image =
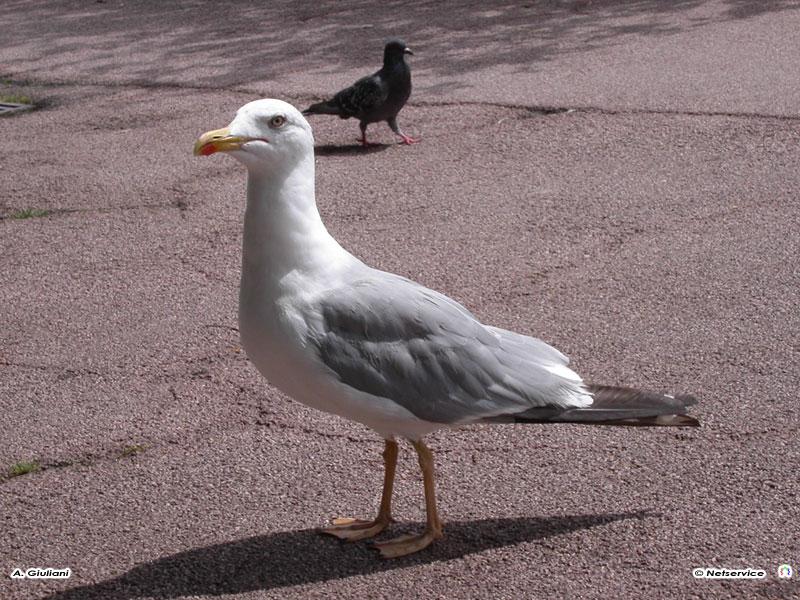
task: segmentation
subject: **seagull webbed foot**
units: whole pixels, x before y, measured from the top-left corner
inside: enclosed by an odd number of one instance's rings
[[[380,517],[372,521],[347,518],[337,518],[332,521],[332,526],[322,529],[321,533],[328,534],[347,541],[356,541],[366,539],[374,536],[382,532],[393,519]]]
[[[383,558],[394,558],[414,553],[423,549],[430,545],[435,540],[443,536],[440,525],[438,528],[426,528],[421,534],[409,534],[401,536],[385,542],[374,543],[372,547],[378,550]]]

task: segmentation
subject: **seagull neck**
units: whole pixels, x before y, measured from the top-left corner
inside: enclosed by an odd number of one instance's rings
[[[295,270],[309,271],[328,268],[350,256],[328,232],[322,221],[316,206],[314,188],[314,166],[312,157],[286,175],[276,175],[249,174],[247,188],[247,204],[245,212],[243,238],[243,267],[261,270],[266,267],[270,277],[280,278]]]

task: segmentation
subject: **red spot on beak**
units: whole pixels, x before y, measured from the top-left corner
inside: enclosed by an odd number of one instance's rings
[[[208,144],[208,145],[203,146],[200,151],[200,154],[204,156],[208,156],[216,152],[217,151],[216,147],[212,144]]]

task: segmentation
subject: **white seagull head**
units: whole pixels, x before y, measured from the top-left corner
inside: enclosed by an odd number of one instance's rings
[[[231,156],[245,165],[253,173],[268,173],[275,174],[292,168],[307,155],[313,155],[314,141],[310,125],[297,109],[284,101],[275,99],[261,99],[249,103],[241,107],[228,127],[207,132],[198,139],[194,147],[194,154],[207,156],[219,152],[229,152]]]

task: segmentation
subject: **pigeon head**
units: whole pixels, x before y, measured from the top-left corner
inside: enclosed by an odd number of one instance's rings
[[[404,54],[414,55],[413,53],[402,40],[392,40],[386,44],[384,52],[384,63],[390,63],[403,60]]]
[[[313,137],[310,125],[297,109],[285,102],[275,99],[263,99],[248,103],[238,110],[235,117],[228,127],[203,133],[194,145],[195,156],[206,156],[219,152],[226,152],[246,166],[249,170],[259,172],[270,172],[295,165],[304,155],[313,154]]]

